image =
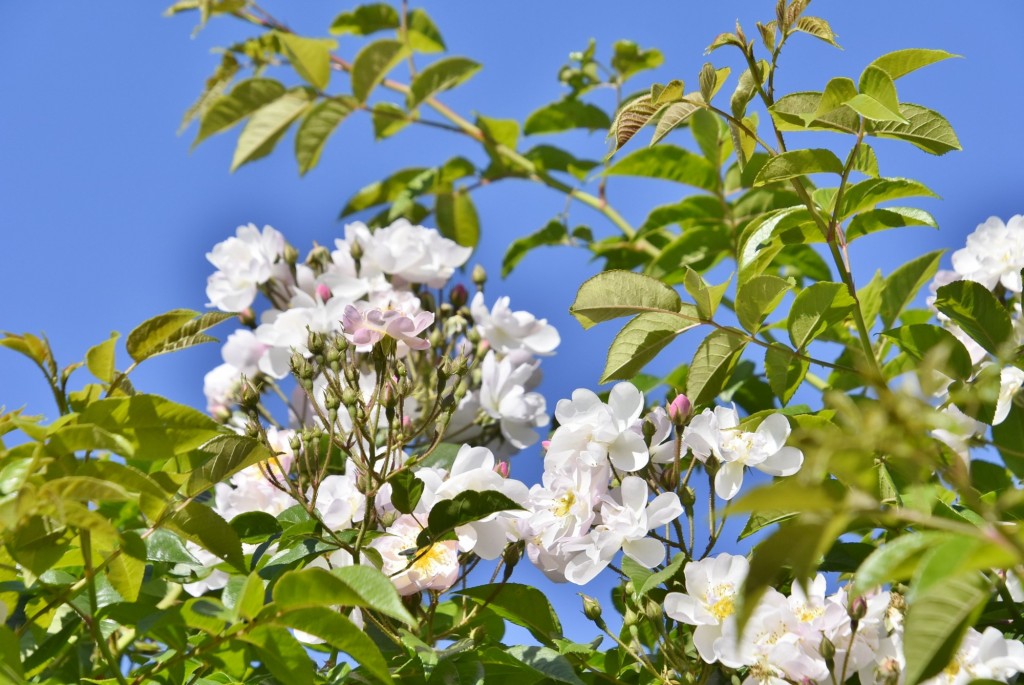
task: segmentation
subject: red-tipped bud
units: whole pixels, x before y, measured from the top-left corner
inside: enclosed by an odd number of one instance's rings
[[[332,297],[332,293],[329,287],[322,283],[317,285],[315,290],[317,295],[323,303],[327,301]]]
[[[494,468],[494,471],[504,478],[508,478],[510,473],[510,467],[508,462],[503,461],[497,463]]]

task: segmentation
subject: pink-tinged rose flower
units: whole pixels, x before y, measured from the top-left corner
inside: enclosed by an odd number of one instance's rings
[[[668,406],[667,412],[669,416],[674,423],[680,424],[687,419],[692,411],[692,405],[687,396],[683,394],[678,394]]]
[[[345,337],[351,342],[359,346],[372,346],[387,336],[407,345],[410,349],[421,350],[428,349],[430,345],[427,340],[416,337],[432,324],[434,319],[433,313],[423,312],[411,317],[398,310],[392,309],[383,310],[374,308],[360,309],[353,305],[348,305],[345,310],[342,322]]]

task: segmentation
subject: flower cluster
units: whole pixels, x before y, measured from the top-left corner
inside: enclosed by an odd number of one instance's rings
[[[770,587],[758,602],[742,632],[738,629],[737,614],[740,590],[750,568],[745,557],[722,554],[687,564],[684,570],[686,593],[672,592],[665,597],[665,611],[670,618],[693,627],[693,641],[702,660],[734,669],[748,668],[744,684],[796,682],[845,682],[845,678],[835,680],[836,674],[857,675],[860,683],[899,683],[906,666],[902,646],[905,600],[896,592],[873,592],[850,600],[848,585],[826,596],[826,578],[819,574],[805,589],[795,582],[788,596]],[[1006,638],[994,627],[981,632],[969,630],[952,663],[939,675],[926,682],[930,685],[963,685],[977,679],[1005,680],[1024,670],[1024,643]]]

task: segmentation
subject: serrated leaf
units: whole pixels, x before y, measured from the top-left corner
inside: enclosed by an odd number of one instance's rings
[[[425,482],[414,476],[410,470],[406,469],[397,472],[388,479],[392,489],[391,502],[397,511],[404,514],[412,514],[424,491]]]
[[[373,567],[362,565],[337,568],[332,571],[313,567],[297,571],[289,571],[280,576],[273,590],[273,599],[279,607],[291,609],[337,605],[368,608],[392,617],[410,626],[415,621],[402,604],[401,599],[388,577]]]
[[[723,388],[727,379],[746,344],[746,340],[736,334],[721,330],[715,330],[702,341],[698,347],[691,363],[687,379],[686,394],[695,405],[702,405],[711,402]]]
[[[789,94],[776,101],[770,109],[773,118],[780,131],[825,130],[856,134],[859,128],[859,117],[851,109],[842,107],[815,118],[809,125],[805,122],[804,117],[815,112],[820,104],[822,93],[808,91]]]
[[[468,490],[459,493],[451,499],[436,502],[430,511],[427,521],[427,527],[422,530],[417,539],[417,544],[420,548],[428,546],[459,527],[502,511],[522,510],[521,506],[498,491],[492,490],[480,491]]]
[[[300,36],[292,33],[277,31],[274,33],[293,67],[300,76],[317,89],[323,91],[330,81],[331,69],[330,63],[331,51],[337,48],[337,42],[329,39],[319,39]]]
[[[376,103],[371,111],[375,140],[382,140],[393,135],[411,123],[415,117],[396,104],[384,101]]]
[[[201,313],[192,310],[176,309],[143,322],[130,333],[126,341],[126,347],[129,354],[136,363],[157,355],[185,348],[199,343],[216,341],[210,337],[199,334],[215,325],[233,317],[232,313],[216,312]]]
[[[888,328],[893,325],[902,311],[915,298],[917,293],[923,285],[930,281],[936,272],[944,250],[940,250],[925,254],[897,268],[886,280],[886,286],[883,292],[882,303],[880,313],[884,328]]]
[[[773,392],[779,399],[783,406],[787,405],[805,378],[809,367],[809,361],[798,356],[786,346],[781,344],[771,344],[766,351],[765,360],[765,369],[769,384]]]
[[[408,99],[408,106],[410,110],[437,93],[456,87],[470,78],[482,68],[480,64],[463,57],[449,57],[434,62],[416,75],[411,84]]]
[[[240,135],[234,153],[230,170],[234,171],[244,164],[268,156],[290,125],[310,108],[313,95],[307,88],[297,88],[288,91],[272,102],[262,106],[251,115]]]
[[[458,189],[452,192],[440,193],[436,196],[435,215],[440,233],[462,246],[475,248],[479,241],[480,233],[479,219],[473,202],[468,192],[463,189]]]
[[[973,373],[973,364],[970,354],[961,342],[947,330],[930,324],[913,324],[885,331],[881,334],[894,340],[903,351],[918,361],[923,361],[928,355],[941,354],[945,366],[937,369],[956,379],[967,380]]]
[[[207,456],[205,460],[189,474],[188,482],[183,489],[183,494],[190,496],[197,495],[219,483],[225,482],[228,478],[244,468],[271,459],[271,453],[262,442],[242,435],[229,434],[217,436],[200,447],[197,453]]]
[[[871,146],[865,143],[861,143],[858,147],[852,165],[852,169],[871,177],[879,177],[879,170],[877,158]]]
[[[962,149],[954,130],[946,119],[934,111],[910,103],[900,103],[900,115],[908,122],[868,122],[866,129],[867,134],[878,137],[904,140],[931,154],[941,155],[951,151]]]
[[[641,49],[634,41],[624,40],[617,40],[613,46],[613,55],[611,61],[611,66],[619,75],[620,84],[638,71],[653,69],[661,65],[665,59],[659,50],[653,48],[647,49]]]
[[[815,120],[834,111],[848,102],[858,94],[857,87],[852,80],[846,77],[831,78],[823,92],[816,108],[812,111],[800,115],[805,124],[809,124]]]
[[[428,170],[422,167],[414,167],[401,170],[382,180],[370,184],[362,188],[351,197],[341,212],[339,218],[343,218],[359,211],[394,201],[407,187],[413,180]]]
[[[906,122],[899,112],[899,100],[893,80],[886,71],[878,67],[870,65],[862,73],[859,80],[859,91],[861,95],[868,97],[882,109],[879,110],[873,105],[869,106],[870,113],[864,107],[859,106],[860,100],[856,97],[852,98],[847,104],[856,111],[866,117],[873,120]]]
[[[98,379],[106,383],[111,382],[116,372],[115,357],[117,340],[121,337],[119,333],[113,332],[107,340],[92,347],[86,352],[86,361],[89,371]]]
[[[738,261],[741,272],[741,282],[745,282],[744,273],[759,257],[762,247],[772,242],[778,234],[811,221],[811,217],[807,209],[802,206],[794,206],[770,212],[762,215],[749,223],[744,229],[741,238],[740,256]]]
[[[540,246],[564,245],[568,240],[568,233],[564,223],[553,219],[544,227],[532,234],[516,240],[510,244],[502,260],[502,278],[506,278],[527,253]]]
[[[844,219],[869,209],[873,209],[880,203],[888,201],[910,197],[939,197],[933,191],[926,186],[914,180],[901,178],[870,178],[847,187],[844,195],[839,218]]]
[[[304,175],[317,164],[327,140],[340,123],[359,106],[353,97],[340,96],[325,99],[309,110],[296,132],[295,141],[295,153],[299,166],[300,175]]]
[[[332,22],[330,32],[336,34],[351,34],[363,36],[384,30],[397,29],[400,25],[400,18],[396,9],[387,3],[374,3],[359,6],[352,10],[341,13]]]
[[[656,128],[649,145],[654,146],[671,131],[687,122],[694,113],[703,109],[704,105],[688,100],[668,104],[664,109],[658,121]]]
[[[189,452],[222,433],[223,428],[206,415],[196,410],[155,395],[137,394],[129,397],[101,399],[93,402],[80,412],[78,420],[80,424],[92,424],[112,433],[121,435],[133,442],[135,448],[132,458],[138,460],[162,460]]]
[[[413,50],[423,53],[433,53],[445,51],[446,46],[438,29],[425,10],[416,7],[408,14],[406,31],[409,45]]]
[[[398,40],[378,40],[363,47],[356,56],[353,62],[351,74],[351,82],[353,93],[358,102],[363,103],[374,89],[398,63],[407,57],[409,53],[409,48]]]
[[[555,611],[544,593],[534,587],[512,583],[505,583],[480,586],[456,591],[459,595],[464,596],[479,604],[485,604],[500,617],[527,629],[540,641],[545,642],[562,635],[562,627]]]
[[[818,282],[801,291],[795,299],[787,321],[787,326],[793,346],[798,350],[803,351],[809,343],[819,336],[830,326],[843,320],[857,305],[843,283]]]
[[[910,603],[907,612],[903,645],[906,662],[905,678],[908,685],[915,685],[941,672],[953,657],[966,630],[974,621],[990,594],[988,584],[979,573],[970,573],[947,577],[936,583]]]
[[[840,47],[836,40],[836,35],[832,30],[828,22],[822,18],[807,16],[801,16],[792,29],[815,37],[838,48]]]
[[[209,506],[193,500],[167,518],[167,527],[227,562],[242,572],[246,571],[240,540],[232,527]]]
[[[682,148],[671,145],[661,145],[657,147],[634,151],[605,170],[605,176],[631,176],[653,178],[671,181],[693,186],[704,190],[713,191],[718,187],[719,180],[716,167],[703,157]]]
[[[761,327],[765,319],[778,305],[788,290],[792,287],[789,282],[776,276],[768,275],[759,275],[740,285],[736,296],[736,315],[743,328],[751,333],[756,333]]]
[[[730,231],[721,223],[687,225],[681,234],[661,250],[656,258],[650,263],[645,271],[648,275],[662,280],[667,284],[676,284],[682,282],[689,267],[700,272],[706,270],[731,254],[732,243]]]
[[[252,645],[257,658],[277,681],[302,684],[312,684],[315,680],[315,668],[305,649],[285,627],[269,624],[260,624],[246,632],[238,632],[237,639]]]
[[[566,98],[540,108],[531,113],[526,120],[523,130],[525,135],[547,134],[576,129],[597,130],[607,130],[611,125],[611,121],[603,109],[595,105],[571,98]]]
[[[609,134],[615,141],[614,153],[624,145],[661,110],[664,105],[653,102],[650,95],[643,95],[623,105],[617,112],[611,125]]]
[[[518,645],[505,649],[506,653],[511,657],[549,680],[570,685],[585,685],[583,681],[577,676],[573,667],[567,659],[556,651],[547,647]]]
[[[1004,348],[1014,340],[1013,325],[1009,314],[998,299],[984,286],[973,281],[961,280],[940,287],[937,291],[935,305],[936,309],[947,316],[987,351],[997,356],[1005,352]]]
[[[723,296],[729,285],[728,281],[717,286],[711,286],[705,282],[698,272],[687,267],[685,271],[684,286],[686,290],[694,300],[698,315],[703,319],[708,320],[712,319]]]
[[[628,271],[612,270],[596,275],[582,284],[569,311],[585,329],[603,321],[648,312],[679,312],[682,304],[677,292],[655,279]]]
[[[370,637],[363,630],[342,614],[328,607],[308,607],[287,611],[275,619],[276,622],[294,630],[299,630],[322,639],[328,645],[349,655],[360,667],[365,669],[379,681],[386,684],[393,682],[387,663],[380,650]],[[254,573],[250,578],[256,577]]]
[[[883,209],[875,209],[859,213],[852,219],[847,228],[846,235],[848,241],[879,231],[908,226],[927,226],[938,229],[937,221],[930,213],[916,208],[902,207],[888,207]]]
[[[201,119],[198,135],[193,143],[193,147],[210,136],[228,129],[263,106],[272,102],[283,95],[287,89],[276,80],[261,78],[251,78],[240,82],[233,88],[230,94],[218,98],[204,113]]]
[[[769,69],[769,64],[765,60],[761,60],[757,63],[758,69],[756,77],[748,67],[741,75],[730,101],[730,107],[733,115],[739,119],[744,118],[748,104],[757,94],[759,88],[767,77]]]
[[[783,153],[769,159],[754,181],[754,187],[781,181],[816,173],[827,173],[842,174],[844,166],[837,156],[828,149],[803,149]]]
[[[628,380],[634,377],[640,370],[681,333],[698,325],[696,321],[689,323],[676,315],[664,313],[645,313],[636,316],[624,326],[610,345],[604,370],[599,383],[605,383],[614,380]]]
[[[882,56],[873,61],[870,66],[874,66],[882,69],[894,80],[925,66],[954,57],[960,56],[942,50],[926,49],[904,49],[895,51]]]

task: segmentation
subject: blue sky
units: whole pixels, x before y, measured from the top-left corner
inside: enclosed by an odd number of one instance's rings
[[[194,129],[177,136],[178,121],[217,62],[211,48],[252,33],[237,22],[218,20],[193,38],[193,17],[162,18],[163,2],[104,2],[10,3],[5,7],[6,104],[0,117],[0,331],[46,332],[62,363],[71,363],[115,329],[124,333],[146,318],[174,307],[204,308],[207,251],[242,223],[272,224],[302,250],[340,235],[337,212],[353,191],[403,166],[435,164],[459,152],[483,162],[478,150],[442,131],[408,131],[384,143],[373,144],[367,117],[346,121],[330,142],[319,167],[300,180],[288,139],[272,157],[228,174],[234,132],[189,151]],[[991,214],[1005,218],[1024,211],[1024,128],[1019,124],[1024,108],[1024,43],[1011,36],[1024,21],[1024,2],[991,0],[966,10],[962,3],[927,0],[818,0],[810,9],[830,21],[845,49],[841,52],[810,38],[794,41],[777,82],[782,91],[820,89],[832,75],[854,76],[879,54],[903,47],[937,47],[963,55],[899,81],[901,99],[939,110],[954,124],[965,151],[937,158],[895,141],[876,144],[883,175],[913,177],[931,186],[943,199],[919,203],[938,218],[942,230],[914,229],[870,237],[852,245],[851,254],[859,284],[929,249],[961,247],[964,237]],[[486,3],[426,2],[451,51],[481,61],[485,68],[465,86],[442,98],[457,111],[520,119],[562,94],[555,75],[569,53],[596,37],[603,59],[614,39],[625,38],[663,50],[666,64],[633,80],[637,89],[679,77],[694,85],[708,41],[739,18],[752,35],[755,20],[772,16],[774,2],[760,1],[610,3],[604,0],[549,2],[492,0]],[[530,255],[505,283],[497,281],[501,256],[509,240],[538,229],[563,208],[563,197],[543,188],[510,181],[485,188],[475,196],[483,225],[483,244],[475,258],[493,274],[488,293],[511,295],[513,306],[547,317],[564,336],[560,355],[545,361],[545,391],[551,406],[578,386],[595,386],[614,327],[583,332],[566,313],[577,286],[597,269],[582,250],[546,249]],[[136,387],[202,407],[202,375],[220,360],[213,345],[150,361],[137,372]],[[52,401],[32,366],[11,352],[0,351],[0,405],[54,416]],[[611,179],[609,199],[634,224],[654,205],[679,199],[680,188],[666,183]],[[348,3],[281,1],[266,6],[300,33],[325,36],[328,21]],[[594,158],[604,153],[602,134],[568,136],[572,149]],[[665,368],[687,360],[698,336],[672,346]],[[599,217],[577,205],[571,219],[608,234]],[[536,472],[536,453],[515,469],[521,478]],[[716,65],[738,66],[734,57],[721,51],[711,56]],[[353,55],[360,42],[345,37],[340,54]],[[579,601],[567,591],[558,600],[575,611]],[[348,84],[336,74],[330,88],[338,93]],[[674,142],[689,145],[685,131]]]

